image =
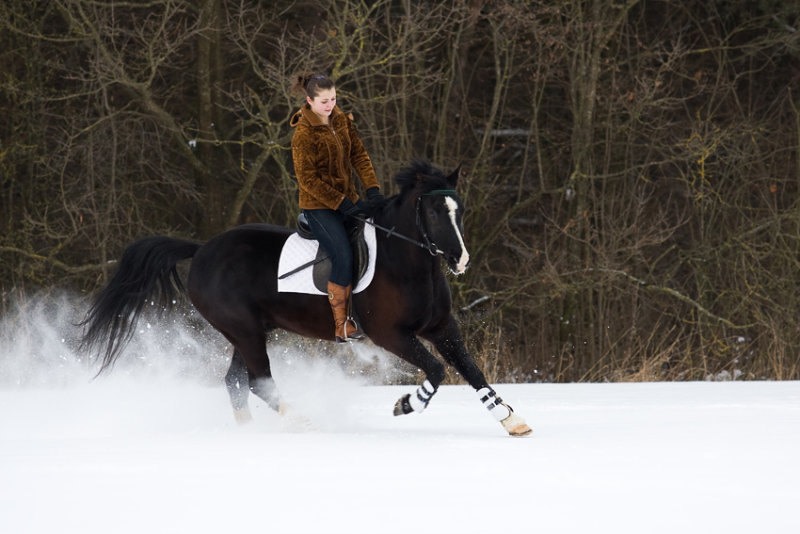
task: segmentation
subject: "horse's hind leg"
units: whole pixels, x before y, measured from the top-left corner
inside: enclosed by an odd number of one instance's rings
[[[247,422],[252,418],[248,406],[248,393],[251,392],[263,400],[274,410],[279,411],[280,405],[280,400],[277,389],[271,373],[271,369],[266,348],[266,336],[262,329],[258,328],[254,334],[252,330],[239,336],[228,336],[234,345],[234,351],[230,367],[226,375],[225,380],[236,420],[240,422]]]
[[[280,405],[280,401],[276,385],[272,376],[270,364],[266,348],[266,337],[262,335],[243,346],[243,351],[248,373],[250,391],[260,398],[276,411],[279,411]]]
[[[226,387],[229,394],[235,417],[237,422],[244,423],[252,419],[248,404],[248,398],[250,386],[248,372],[243,358],[238,350],[234,348],[230,366],[225,378]]]

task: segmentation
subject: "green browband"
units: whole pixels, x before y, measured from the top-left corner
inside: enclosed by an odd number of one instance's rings
[[[429,196],[438,195],[453,196],[458,195],[456,191],[452,189],[442,189],[438,190],[433,190],[429,192],[421,194],[423,195],[421,196]]]

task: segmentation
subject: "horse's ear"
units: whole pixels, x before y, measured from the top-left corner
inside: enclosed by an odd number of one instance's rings
[[[446,180],[451,187],[455,188],[459,179],[462,175],[462,163],[459,163],[458,167],[448,176]]]

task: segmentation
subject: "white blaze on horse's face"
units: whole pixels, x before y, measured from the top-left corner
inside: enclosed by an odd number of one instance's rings
[[[458,213],[458,204],[453,198],[447,197],[445,199],[445,203],[448,209],[449,218],[459,242],[461,249],[461,253],[456,266],[452,269],[454,274],[463,274],[466,270],[469,260],[469,255],[461,232],[459,226],[457,217]]]

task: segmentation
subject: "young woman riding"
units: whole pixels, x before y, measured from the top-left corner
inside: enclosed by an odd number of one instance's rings
[[[351,228],[360,223],[355,217],[364,219],[371,210],[382,203],[383,199],[371,161],[350,119],[336,105],[336,91],[334,82],[327,76],[320,74],[299,76],[293,90],[305,94],[305,103],[291,118],[290,125],[295,128],[291,144],[295,172],[299,186],[299,205],[306,217],[314,235],[331,260],[332,268],[327,287],[328,295],[334,318],[336,340],[340,342],[364,339],[364,335],[347,314],[353,279],[353,253],[349,238]],[[353,168],[357,172],[364,187],[369,204],[360,199],[352,175]]]

